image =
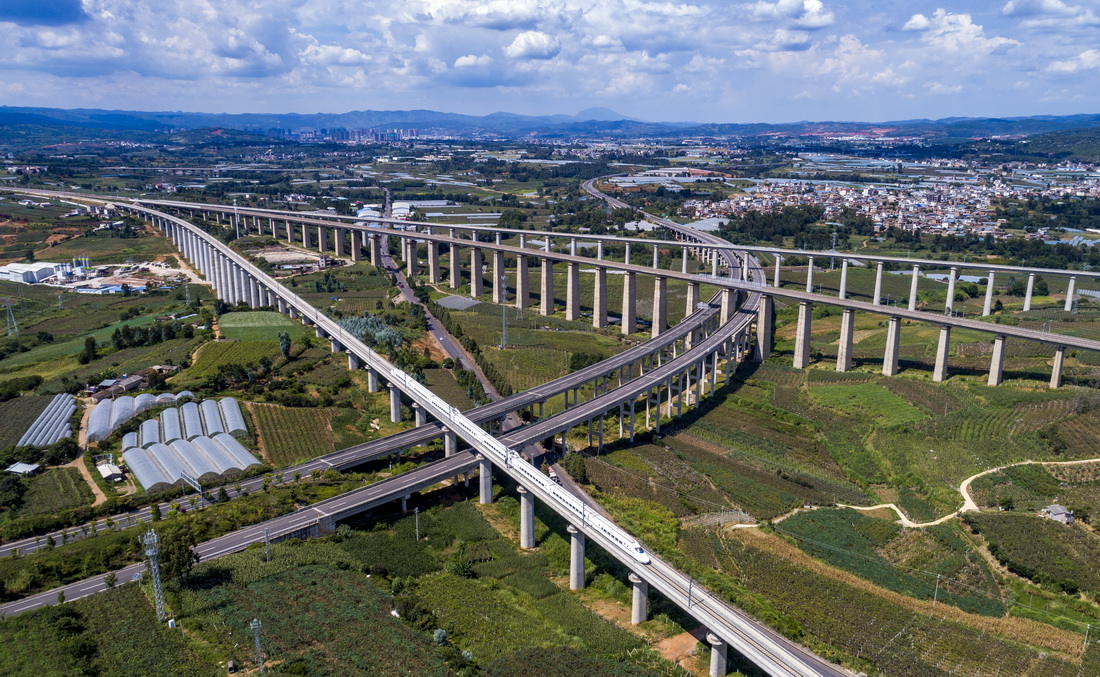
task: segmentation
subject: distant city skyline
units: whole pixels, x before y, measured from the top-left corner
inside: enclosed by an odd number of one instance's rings
[[[301,113],[425,109],[480,115],[500,111],[528,114],[573,113],[592,107],[607,107],[627,117],[653,121],[784,122],[803,120],[877,121],[958,116],[1057,115],[1100,112],[1100,51],[1094,41],[1100,25],[1100,0],[1022,0],[886,3],[869,0],[752,0],[748,2],[631,0],[405,0],[399,3],[347,0],[5,0],[0,6],[0,105],[244,113]]]

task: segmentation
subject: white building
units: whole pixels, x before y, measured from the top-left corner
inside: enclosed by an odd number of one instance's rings
[[[32,263],[13,263],[0,267],[0,280],[19,282],[34,284],[54,275],[59,264],[44,262],[34,262]]]

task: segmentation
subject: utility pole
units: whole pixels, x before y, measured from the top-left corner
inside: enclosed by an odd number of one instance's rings
[[[420,540],[419,519],[419,507],[414,508],[415,528],[415,539],[417,542]]]
[[[159,622],[165,622],[167,615],[159,567],[158,558],[159,552],[158,539],[154,530],[150,529],[141,540],[148,560],[148,567],[153,580],[156,611]]]
[[[255,617],[250,623],[250,627],[253,632],[256,655],[256,660],[260,673],[264,673],[264,665],[260,640],[261,621]]]
[[[239,239],[240,238],[239,215],[237,209],[237,200],[235,197],[233,201],[234,215],[234,219],[236,234],[236,238]]]
[[[269,537],[269,529],[265,527],[264,531],[265,553],[266,561],[271,562],[270,538]]]
[[[936,580],[936,584],[934,594],[933,605],[931,606],[936,606],[938,599],[938,590],[940,582],[941,575],[937,573]]]

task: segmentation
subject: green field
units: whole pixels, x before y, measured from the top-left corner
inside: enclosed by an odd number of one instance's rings
[[[61,467],[51,469],[31,480],[18,516],[27,517],[56,514],[62,511],[91,504],[94,499],[94,495],[78,469],[70,467]]]
[[[258,363],[264,357],[273,360],[279,355],[278,341],[246,341],[217,341],[205,344],[197,353],[195,361],[190,368],[180,375],[185,379],[199,379],[216,374],[219,366],[231,364],[246,365]]]
[[[860,414],[872,417],[882,425],[889,426],[915,422],[928,417],[926,412],[908,403],[890,390],[876,383],[829,385],[815,385],[809,389],[810,396],[821,405],[841,410],[849,414]]]
[[[261,447],[273,466],[280,467],[303,461],[335,451],[331,421],[338,412],[336,408],[293,408],[270,404],[253,404],[252,409]]]
[[[303,325],[275,311],[254,311],[250,312],[232,312],[221,315],[218,319],[218,324],[221,336],[225,338],[249,341],[276,341],[279,332],[285,332],[290,335],[292,339],[298,339],[308,333],[308,329]]]
[[[458,384],[451,371],[443,369],[431,369],[425,371],[429,389],[435,394],[450,404],[457,407],[463,412],[475,406],[465,390]]]
[[[16,444],[29,427],[48,405],[52,398],[48,396],[20,396],[4,402],[0,402],[0,449]]]

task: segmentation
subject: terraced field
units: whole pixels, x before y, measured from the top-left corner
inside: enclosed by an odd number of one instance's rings
[[[221,315],[218,319],[218,324],[221,335],[226,338],[253,341],[276,341],[278,332],[287,332],[294,340],[308,333],[308,328],[275,311],[252,311],[250,312],[234,312]]]
[[[230,364],[246,365],[258,363],[264,357],[273,360],[279,355],[279,349],[277,341],[215,341],[202,346],[198,352],[194,364],[183,374],[190,379],[199,379],[216,374],[220,366]]]
[[[335,408],[294,408],[277,405],[254,403],[250,405],[259,438],[262,453],[273,466],[280,467],[299,462],[335,451],[331,421],[340,411]]]

